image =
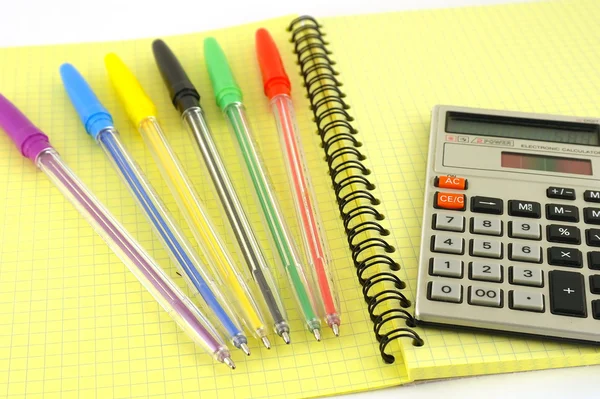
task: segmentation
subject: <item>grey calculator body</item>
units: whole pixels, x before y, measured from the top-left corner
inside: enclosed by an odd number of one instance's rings
[[[597,119],[478,109],[437,105],[432,115],[415,314],[418,322],[487,329],[584,341],[600,342],[600,123]]]

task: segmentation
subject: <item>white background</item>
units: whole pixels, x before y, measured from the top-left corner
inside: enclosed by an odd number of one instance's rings
[[[0,0],[0,47],[87,41],[103,41],[186,33],[213,29],[290,14],[310,14],[317,17],[430,8],[506,3],[512,0],[372,0],[368,1],[348,0],[304,0],[300,1],[276,0],[230,0],[226,1],[186,0],[157,1],[153,0],[108,0],[91,2],[84,0]],[[346,396],[347,399],[420,398],[452,399],[457,398],[585,398],[600,397],[600,366],[552,370],[428,382]]]

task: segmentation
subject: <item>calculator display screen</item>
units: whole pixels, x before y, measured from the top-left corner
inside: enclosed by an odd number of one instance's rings
[[[562,143],[595,146],[600,146],[600,125],[589,123],[585,123],[536,119],[511,117],[496,115],[488,115],[449,111],[446,118],[446,132],[450,133],[467,134],[482,136],[489,136]]]
[[[542,156],[543,155],[526,154],[511,152],[505,152],[503,151],[501,155],[501,167],[546,171],[553,172],[586,175],[592,175],[592,165],[590,160],[568,158],[564,157]]]

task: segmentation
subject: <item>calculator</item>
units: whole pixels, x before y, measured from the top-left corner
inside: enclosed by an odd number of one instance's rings
[[[600,343],[600,123],[598,119],[479,109],[437,105],[432,114],[422,235],[419,263],[415,315],[420,324],[447,325]]]

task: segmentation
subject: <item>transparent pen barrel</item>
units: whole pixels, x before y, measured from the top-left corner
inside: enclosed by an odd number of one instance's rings
[[[62,161],[54,150],[46,150],[40,154],[36,160],[37,165],[50,179],[92,226],[95,230],[162,307],[188,335],[193,341],[210,353],[219,361],[229,356],[229,351],[219,335],[210,322],[179,288],[160,268],[109,212],[90,192],[69,168]]]
[[[187,176],[181,164],[166,139],[158,123],[155,118],[151,117],[144,120],[140,126],[140,131],[158,166],[161,173],[185,218],[215,279],[226,292],[238,317],[249,331],[257,338],[263,338],[266,334],[264,318],[252,296],[251,289],[247,286],[244,274],[238,270],[226,246],[220,237],[199,197]]]
[[[221,293],[224,287],[217,285],[206,270],[206,266],[200,261],[189,243],[148,181],[121,142],[117,131],[111,127],[99,133],[97,140],[111,161],[117,171],[144,212],[164,246],[168,251],[173,261],[193,292],[198,296],[206,313],[224,336],[230,337],[234,345],[238,347],[247,341],[241,330],[240,324],[229,305],[230,301]]]
[[[275,192],[267,176],[266,169],[258,151],[243,104],[239,103],[232,103],[225,108],[224,113],[230,129],[234,136],[237,143],[238,157],[243,163],[241,169],[247,171],[247,180],[251,182],[254,188],[255,203],[260,205],[263,224],[268,227],[271,245],[282,269],[287,277],[299,309],[303,315],[309,332],[320,328],[320,307],[314,294],[315,290],[311,275],[305,272],[302,258],[298,250],[298,246],[285,221],[285,217],[280,209]]]
[[[220,208],[224,218],[228,222],[235,239],[239,253],[251,274],[261,295],[264,307],[271,316],[277,335],[290,332],[286,314],[276,285],[268,265],[245,213],[210,134],[210,130],[201,110],[198,106],[185,111],[182,116],[184,124],[194,139],[199,158],[203,160],[204,164],[213,183],[213,187],[220,202]]]
[[[280,144],[286,160],[286,167],[296,210],[296,215],[301,228],[304,246],[313,270],[314,276],[320,291],[326,315],[326,322],[330,325],[335,324],[339,325],[339,302],[330,269],[330,256],[323,234],[316,201],[302,149],[299,131],[294,115],[292,100],[288,95],[282,94],[272,98],[271,105],[280,137]]]

